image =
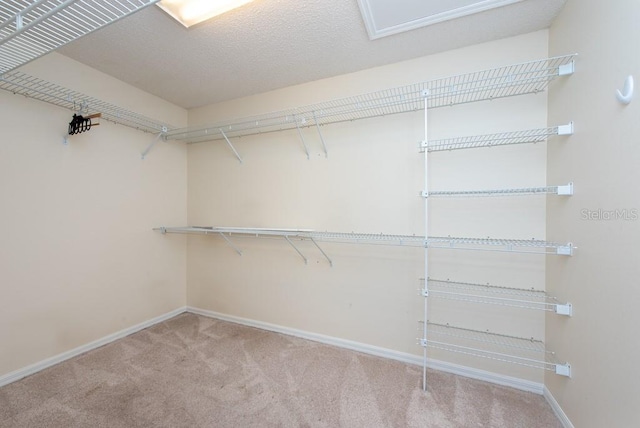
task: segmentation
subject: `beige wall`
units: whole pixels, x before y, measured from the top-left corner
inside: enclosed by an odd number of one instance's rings
[[[563,203],[550,203],[547,215],[548,234],[551,239],[573,239],[579,248],[575,257],[568,260],[549,260],[547,266],[547,283],[554,293],[573,302],[575,315],[570,319],[549,318],[547,325],[548,341],[561,357],[572,363],[573,377],[569,379],[548,376],[545,383],[576,427],[627,427],[639,425],[640,376],[636,365],[640,358],[637,328],[640,323],[638,279],[640,272],[637,243],[640,238],[640,224],[638,220],[611,219],[584,219],[590,214],[584,210],[597,211],[640,209],[640,201],[637,183],[640,178],[640,103],[637,98],[627,108],[618,103],[614,95],[616,88],[622,88],[626,75],[634,74],[637,88],[640,66],[640,3],[632,1],[569,0],[550,30],[550,49],[552,54],[578,52],[577,73],[561,85],[556,85],[550,94],[549,121],[576,120],[576,133],[567,144],[549,146],[548,181],[575,180],[576,195]]]
[[[322,231],[406,234],[424,234],[424,202],[418,195],[424,184],[423,160],[416,147],[425,136],[421,112],[322,127],[330,155],[326,159],[314,128],[303,130],[312,158],[307,160],[296,131],[237,139],[233,142],[245,161],[241,165],[224,143],[212,142],[188,146],[188,209],[190,225],[296,228],[308,228]],[[220,238],[193,235],[188,242],[188,303],[195,307],[370,344],[410,354],[422,353],[416,342],[419,321],[423,318],[418,278],[424,276],[422,249],[325,244],[324,249],[335,260],[333,269],[309,243],[300,246],[309,258],[308,266],[285,241],[238,238],[235,244],[245,252],[240,257]],[[547,31],[529,34],[284,89],[189,111],[190,125],[205,124],[226,118],[256,114],[418,82],[438,77],[547,57]],[[431,189],[474,189],[544,185],[547,147],[543,144],[461,152],[433,154],[430,163]],[[451,201],[433,200],[429,234],[545,239],[545,198],[516,198]],[[430,112],[430,139],[542,127],[546,126],[547,100],[544,94],[434,110]],[[431,250],[431,277],[512,286],[544,288],[544,257]],[[512,312],[503,308],[454,305],[431,299],[429,320],[541,339],[544,335],[544,315],[525,311]],[[542,374],[498,363],[433,353],[436,358],[542,382]]]
[[[139,153],[154,139],[152,135],[104,121],[88,133],[70,137],[68,146],[62,143],[72,112],[0,90],[2,134],[0,145],[0,327],[0,376],[184,306],[186,301],[186,255],[184,239],[167,240],[150,229],[166,222],[181,224],[186,222],[186,148],[178,144],[158,144],[143,162]],[[52,54],[26,66],[24,71],[146,115],[178,125],[186,125],[186,111],[56,54]]]

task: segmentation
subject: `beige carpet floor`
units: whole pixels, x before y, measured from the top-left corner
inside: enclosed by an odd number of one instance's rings
[[[402,427],[443,428],[451,427],[554,428],[562,426],[542,396],[449,374],[433,371],[429,372],[430,388],[426,393],[420,389],[421,371],[418,367],[283,335],[185,313],[152,327],[8,385],[0,389],[0,427],[241,427]]]

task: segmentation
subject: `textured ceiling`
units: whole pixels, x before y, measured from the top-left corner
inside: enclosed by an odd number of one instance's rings
[[[256,0],[250,4],[187,30],[155,6],[147,8],[125,19],[73,42],[58,51],[63,54],[182,107],[191,108],[395,62],[474,44],[547,28],[564,4],[566,0],[527,0],[481,13],[374,40],[369,40],[357,0]]]

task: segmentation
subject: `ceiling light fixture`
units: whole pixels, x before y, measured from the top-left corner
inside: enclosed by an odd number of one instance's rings
[[[239,7],[245,4],[249,3],[254,0],[163,0],[156,4],[163,10],[187,28]]]

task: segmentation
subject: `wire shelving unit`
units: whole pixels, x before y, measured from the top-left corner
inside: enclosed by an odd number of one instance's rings
[[[561,315],[572,316],[572,305],[568,303],[562,303],[556,297],[548,296],[545,291],[534,289],[524,289],[483,284],[445,280],[441,280],[429,278],[428,283],[429,296],[445,299],[482,304],[487,304],[552,312]]]
[[[341,99],[314,104],[266,114],[219,122],[204,126],[183,128],[169,131],[166,138],[191,143],[227,139],[264,133],[319,126],[335,123],[416,111],[426,108],[434,108],[541,92],[545,90],[550,82],[559,76],[567,75],[573,73],[573,62],[575,55],[566,55],[448,77]],[[550,128],[544,138],[558,132],[556,128]]]
[[[0,89],[68,109],[86,114],[101,113],[103,119],[119,124],[134,128],[144,132],[159,134],[165,132],[173,127],[129,110],[64,87],[27,74],[19,71],[14,71],[0,75]]]
[[[427,341],[421,340],[422,344],[428,348],[432,348],[505,362],[554,372],[557,374],[570,377],[571,373],[571,365],[560,361],[553,352],[548,351],[542,341],[531,338],[523,338],[451,326],[447,324],[428,322],[426,324],[431,338]]]
[[[517,131],[479,135],[458,137],[449,139],[426,141],[421,143],[421,151],[426,150],[430,152],[445,151],[501,146],[520,144],[532,144],[545,142],[551,137],[556,136],[569,135],[573,134],[573,123],[551,127]]]
[[[159,1],[157,0],[38,0],[30,1],[8,0],[0,3],[0,74],[11,71],[74,40],[138,11]]]
[[[525,240],[451,237],[428,237],[413,235],[371,234],[359,233],[327,232],[314,231],[309,229],[281,229],[224,227],[195,226],[191,227],[158,227],[153,230],[163,233],[218,235],[224,237],[229,244],[232,237],[283,237],[289,241],[293,238],[301,240],[309,240],[315,243],[322,242],[419,247],[450,249],[544,254],[571,255],[574,248],[571,243],[563,244],[540,240]]]
[[[424,196],[432,198],[445,197],[489,197],[512,196],[547,195],[569,196],[573,194],[573,183],[568,183],[567,185],[532,187],[521,188],[501,189],[475,190],[441,191],[428,191]]]

